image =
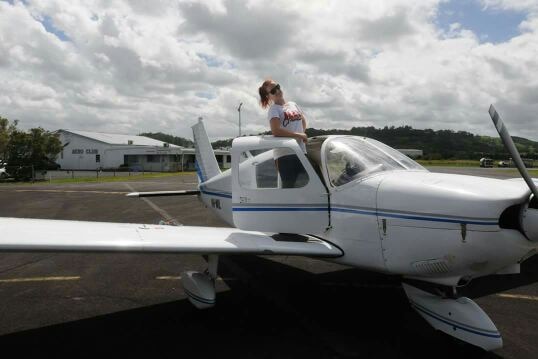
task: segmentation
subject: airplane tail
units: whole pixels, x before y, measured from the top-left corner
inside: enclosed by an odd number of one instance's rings
[[[202,183],[215,176],[219,175],[221,172],[205,128],[201,118],[200,117],[198,123],[192,126],[195,149],[195,158],[196,160],[195,165],[198,176],[199,182]]]

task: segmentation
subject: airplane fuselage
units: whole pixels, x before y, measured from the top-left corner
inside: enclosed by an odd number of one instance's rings
[[[379,172],[337,187],[327,186],[327,225],[321,230],[305,231],[300,228],[294,233],[309,233],[335,244],[343,250],[345,256],[329,260],[365,269],[400,275],[449,286],[455,286],[458,282],[506,270],[516,270],[517,264],[536,251],[536,242],[531,241],[519,230],[501,223],[512,219],[504,212],[512,206],[519,206],[529,200],[529,189],[521,182],[460,175],[434,173],[424,170],[401,170]],[[229,225],[243,229],[234,220],[234,210],[241,204],[233,201],[232,168],[200,184],[201,198],[205,205]],[[257,163],[269,156],[266,152],[242,161],[238,167],[239,177],[248,178],[253,167],[251,163]],[[265,209],[259,215],[271,222],[271,211],[286,211],[285,205]],[[290,208],[289,216],[307,215],[310,208],[295,208]]]

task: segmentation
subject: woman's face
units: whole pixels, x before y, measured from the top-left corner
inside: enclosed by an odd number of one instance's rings
[[[271,83],[267,85],[266,89],[268,93],[270,99],[274,101],[275,100],[283,97],[283,93],[281,89],[279,84],[273,81]]]

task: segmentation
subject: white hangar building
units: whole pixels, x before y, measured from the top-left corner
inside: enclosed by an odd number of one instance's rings
[[[116,169],[123,167],[128,167],[132,170],[147,171],[170,172],[188,170],[194,170],[194,149],[178,146],[142,136],[115,134],[62,129],[58,131],[63,148],[55,161],[60,165],[62,170],[83,170]],[[225,150],[216,150],[215,153],[220,166],[224,168],[230,168],[230,152]]]

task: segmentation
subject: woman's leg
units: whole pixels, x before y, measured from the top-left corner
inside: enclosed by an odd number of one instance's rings
[[[299,174],[303,169],[302,165],[296,155],[288,155],[278,158],[278,170],[281,178],[282,184],[282,188],[294,188],[296,180]]]

